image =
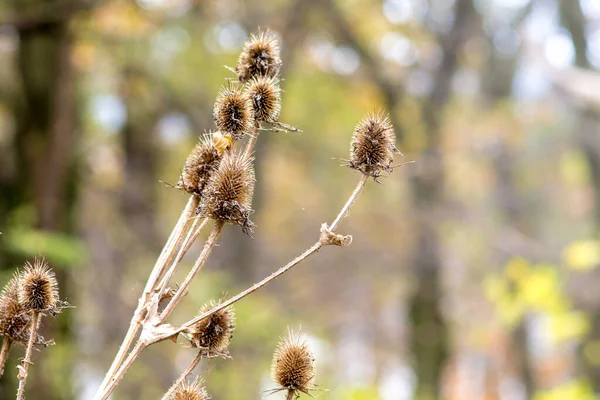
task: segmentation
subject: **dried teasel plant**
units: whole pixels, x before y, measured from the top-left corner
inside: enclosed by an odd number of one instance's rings
[[[207,318],[199,321],[185,332],[190,334],[190,341],[193,347],[198,348],[204,357],[222,356],[226,358],[229,357],[228,347],[233,335],[235,328],[235,314],[232,307],[229,307],[212,314]],[[216,307],[219,304],[213,300],[200,307],[200,315]]]
[[[185,380],[180,383],[176,386],[172,395],[169,399],[172,400],[206,400],[211,399],[203,385],[203,381],[199,378],[198,378],[193,381],[189,382]]]
[[[185,162],[177,187],[191,194],[201,195],[211,175],[218,167],[224,150],[220,150],[215,140],[213,140],[213,133],[203,136],[195,146]]]
[[[200,148],[217,148],[220,161],[211,164],[210,172],[200,178],[184,175],[206,170],[197,166],[206,166],[194,152],[186,161],[179,187],[191,195],[149,276],[124,339],[95,396],[95,400],[107,400],[144,349],[158,342],[169,340],[176,342],[181,334],[196,352],[196,356],[165,395],[162,400],[170,399],[181,385],[187,385],[187,379],[202,358],[217,355],[226,355],[233,328],[232,305],[268,284],[323,248],[329,246],[345,247],[351,243],[353,237],[336,233],[341,220],[346,216],[370,177],[377,178],[383,172],[392,172],[393,157],[396,153],[393,130],[383,113],[372,113],[359,123],[352,138],[349,166],[361,172],[360,180],[332,223],[322,223],[316,242],[291,261],[268,276],[241,292],[225,300],[205,305],[198,315],[181,324],[173,325],[167,322],[173,311],[189,291],[190,285],[204,266],[218,241],[225,225],[232,224],[240,226],[244,232],[250,233],[254,225],[249,218],[252,212],[252,200],[255,183],[253,149],[263,122],[276,124],[281,105],[278,74],[280,66],[279,48],[274,35],[267,31],[252,36],[246,43],[235,68],[239,83],[230,82],[218,95],[214,108],[215,123],[219,134],[212,134],[211,141],[199,143]],[[290,333],[290,339],[284,342],[276,354],[281,366],[293,366],[287,369],[275,368],[278,390],[288,390],[288,398],[313,390],[314,363],[304,343]],[[193,265],[182,282],[171,287],[175,270],[203,229],[212,224],[212,229]],[[233,151],[234,144],[248,137],[243,150]],[[305,360],[296,364],[290,360]]]
[[[287,337],[281,339],[274,352],[272,364],[272,377],[278,387],[269,391],[272,393],[282,391],[287,391],[287,400],[291,400],[298,397],[299,393],[304,393],[308,395],[315,387],[313,382],[316,374],[315,363],[315,358],[308,346],[307,342],[301,338],[300,331],[295,335],[289,328]]]
[[[238,59],[235,71],[240,82],[245,82],[258,76],[264,76],[273,78],[277,76],[281,67],[280,51],[278,42],[274,34],[268,30],[258,32],[258,34],[252,34],[249,40],[245,42],[243,49]]]

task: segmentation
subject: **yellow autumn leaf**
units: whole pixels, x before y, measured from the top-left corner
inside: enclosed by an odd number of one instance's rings
[[[577,379],[562,384],[550,390],[536,393],[533,398],[535,400],[594,400],[593,392],[589,384],[585,380]]]
[[[580,240],[572,243],[563,250],[563,258],[567,266],[575,270],[584,271],[590,270],[596,267],[600,262],[600,243],[595,240]]]
[[[556,342],[571,340],[580,338],[588,332],[589,328],[589,322],[585,312],[573,311],[561,314],[550,316],[551,335],[552,339]]]

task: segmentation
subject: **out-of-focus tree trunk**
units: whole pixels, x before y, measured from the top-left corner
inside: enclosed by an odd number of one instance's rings
[[[71,41],[67,13],[63,17],[44,20],[43,15],[15,25],[19,39],[17,54],[17,63],[19,82],[19,90],[12,105],[16,118],[16,132],[14,146],[15,168],[13,174],[2,182],[2,200],[0,220],[6,221],[16,208],[30,203],[35,211],[35,228],[49,231],[72,232],[73,224],[71,219],[74,202],[74,177],[71,170],[75,125],[75,95],[73,71],[70,61]],[[50,379],[49,364],[42,356],[35,360],[34,376],[28,383],[29,393],[43,394],[44,399],[69,398],[71,388],[62,388],[59,396],[53,389],[53,383]],[[71,334],[69,313],[65,313],[52,326],[52,332],[41,332],[55,338],[57,342],[70,343]],[[56,269],[62,297],[69,297],[70,289],[67,277],[60,269]],[[0,386],[0,398],[13,398],[14,390],[6,378]],[[19,15],[22,7],[45,7],[45,1],[23,3],[15,3],[15,15]],[[3,254],[3,259],[11,261],[6,265],[12,268],[14,263],[23,264],[17,255]]]
[[[440,65],[434,77],[433,89],[423,108],[423,118],[426,128],[425,149],[419,158],[419,170],[412,180],[412,184],[416,217],[416,245],[413,256],[413,265],[416,281],[414,292],[409,300],[410,316],[412,324],[412,351],[418,383],[416,399],[432,399],[440,397],[442,372],[449,353],[449,340],[448,327],[441,308],[442,289],[441,284],[441,249],[438,234],[440,205],[443,201],[444,179],[444,164],[440,147],[442,139],[441,124],[445,107],[451,99],[451,86],[454,75],[458,67],[458,55],[467,39],[471,22],[476,15],[471,0],[457,0],[453,25],[448,33],[440,38],[442,57]]]
[[[584,107],[577,110],[577,118],[574,130],[575,138],[587,161],[595,196],[593,216],[595,234],[600,233],[600,142],[597,137],[600,124],[600,114],[593,107]],[[575,0],[560,0],[560,11],[562,23],[570,33],[575,51],[575,60],[576,66],[585,69],[590,69],[590,64],[587,53],[588,47],[586,35],[586,20],[579,1]],[[579,352],[579,367],[583,370],[596,394],[600,394],[600,365],[592,365],[585,356],[583,346],[585,342]],[[587,340],[592,341],[600,340],[600,304],[590,304],[588,309],[591,319],[591,325]],[[600,271],[596,270],[594,273],[596,282],[600,282]]]

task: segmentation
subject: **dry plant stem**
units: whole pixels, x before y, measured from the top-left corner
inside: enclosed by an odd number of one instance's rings
[[[183,331],[205,318],[231,305],[257,290],[263,287],[309,257],[328,244],[320,239],[303,253],[275,272],[249,288],[212,309],[196,317],[182,325],[177,330],[178,333]],[[340,221],[344,218],[364,187],[369,177],[363,174],[356,187],[346,203],[342,208],[333,223],[328,227],[330,231],[334,231]]]
[[[356,187],[346,203],[340,211],[336,218],[328,228],[333,232],[341,220],[341,219],[345,217],[353,204],[364,187],[368,179],[368,176],[363,174]]]
[[[175,307],[187,292],[192,281],[203,266],[214,247],[218,238],[222,232],[223,222],[217,221],[201,253],[196,262],[181,285],[160,316],[157,322],[161,323],[165,321],[165,319],[169,317]]]
[[[96,398],[103,400],[108,399],[110,395],[123,377],[129,368],[142,351],[148,346],[140,341],[138,341],[122,364],[111,379],[107,382],[106,389],[102,392],[98,391]]]
[[[186,369],[174,383],[167,392],[160,400],[168,400],[177,387],[188,377],[198,364],[202,358],[202,353],[198,352],[196,356],[188,366]]]
[[[156,283],[164,271],[167,265],[183,235],[185,229],[191,216],[198,204],[198,200],[196,196],[191,196],[188,201],[159,256],[149,277],[144,291],[138,301],[138,305],[131,320],[129,328],[113,362],[106,375],[97,393],[101,393],[113,375],[119,368],[123,362],[140,329],[140,324],[151,294],[155,287]]]
[[[160,299],[165,291],[174,272],[177,265],[179,264],[183,257],[188,251],[206,225],[208,224],[209,218],[204,218],[200,224],[199,222],[202,218],[196,217],[183,242],[174,260],[172,261],[171,266],[167,272],[163,277],[160,284],[158,285],[159,289],[158,294]]]
[[[294,398],[295,394],[293,390],[288,390],[288,393],[286,397],[286,400],[294,400]]]
[[[244,157],[247,158],[252,154],[255,145],[258,137],[259,135],[261,124],[260,122],[255,122],[254,128],[252,132],[251,133],[244,152]]]
[[[23,360],[23,364],[18,367],[19,371],[18,376],[19,381],[19,385],[17,395],[17,400],[23,400],[26,381],[28,376],[28,369],[30,364],[32,364],[31,359],[32,352],[37,333],[37,328],[40,314],[38,312],[34,312],[32,317],[31,324],[31,332],[26,351],[25,356]]]
[[[7,336],[6,335],[3,339],[3,343],[1,348],[0,351],[0,378],[3,375],[6,361],[7,361],[10,348],[12,344],[12,339],[11,339]]]

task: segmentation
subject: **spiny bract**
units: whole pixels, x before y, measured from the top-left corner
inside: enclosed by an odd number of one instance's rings
[[[217,169],[221,158],[221,153],[212,139],[212,133],[200,139],[186,160],[181,176],[177,185],[177,187],[182,189],[189,193],[201,195],[207,183],[212,172]]]
[[[395,134],[389,118],[381,112],[373,112],[367,116],[357,124],[351,142],[349,166],[357,170],[366,175],[376,178],[380,176],[382,171],[391,172],[394,153],[400,154],[395,145]]]
[[[254,124],[252,106],[250,101],[246,93],[241,89],[230,84],[222,88],[218,95],[214,105],[213,115],[215,123],[220,132],[224,134],[229,134],[234,140],[238,140],[247,132],[252,130]]]
[[[259,76],[250,80],[246,89],[252,104],[255,120],[268,122],[272,123],[278,120],[281,108],[281,92],[276,78],[264,76]]]
[[[272,365],[272,376],[279,388],[275,389],[277,391],[287,390],[290,395],[299,392],[308,394],[314,386],[312,382],[315,375],[314,357],[306,342],[300,339],[300,334],[295,335],[290,331],[288,331],[288,337],[280,341],[274,353]]]
[[[25,265],[25,269],[20,275],[18,289],[18,299],[21,306],[25,312],[33,311],[38,312],[55,311],[58,300],[58,285],[54,273],[43,259],[37,257],[32,264],[28,262]]]
[[[240,82],[245,82],[255,77],[260,76],[276,77],[279,72],[281,66],[280,49],[276,37],[268,30],[266,31],[259,31],[258,34],[252,34],[246,42],[240,55],[236,67],[236,73]]]
[[[211,176],[206,188],[198,210],[200,214],[218,221],[231,223],[239,225],[245,233],[251,233],[254,224],[248,219],[252,211],[251,206],[255,181],[255,175],[251,158],[231,152],[224,155],[219,167]]]
[[[220,355],[227,354],[227,350],[235,328],[235,315],[232,307],[227,307],[216,312],[204,319],[200,321],[191,328],[192,338],[192,344],[196,347],[203,349],[207,355]],[[199,316],[215,307],[219,304],[213,300],[203,305],[199,312]]]

